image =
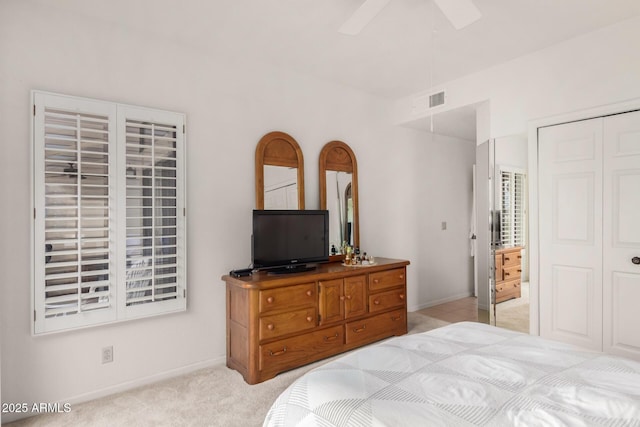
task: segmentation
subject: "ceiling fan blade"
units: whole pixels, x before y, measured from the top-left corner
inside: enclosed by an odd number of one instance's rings
[[[480,11],[471,0],[433,0],[443,13],[457,30],[465,27],[478,20],[482,15]]]
[[[391,0],[365,0],[364,2],[344,24],[340,27],[339,32],[346,35],[357,35]]]

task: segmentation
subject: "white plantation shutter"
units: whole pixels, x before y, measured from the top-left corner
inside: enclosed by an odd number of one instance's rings
[[[115,279],[113,275],[115,222],[110,220],[114,216],[113,195],[115,189],[110,161],[115,154],[115,108],[98,102],[86,101],[79,102],[69,98],[38,94],[34,98],[36,107],[34,123],[34,228],[34,271],[35,289],[36,333],[106,322],[115,319],[116,313],[113,290]]]
[[[525,180],[527,176],[523,173],[506,169],[502,169],[500,174],[501,184],[501,215],[500,219],[501,241],[502,245],[507,246],[525,246],[525,208],[526,197],[524,193],[526,186]]]
[[[184,115],[132,107],[117,104],[34,91],[33,150],[34,191],[33,278],[34,333],[39,334],[186,309],[184,189]],[[126,119],[127,111],[165,119],[163,123]],[[127,133],[139,133],[135,139],[120,133],[126,123]],[[147,305],[144,310],[128,310],[129,306]]]
[[[126,196],[124,215],[126,224],[121,241],[127,245],[121,252],[122,264],[126,266],[122,280],[126,284],[123,305],[127,307],[127,316],[144,316],[162,307],[166,310],[183,309],[185,288],[180,285],[184,282],[184,254],[185,250],[184,233],[183,154],[183,117],[172,113],[155,112],[151,114],[146,110],[128,106],[118,111],[121,117],[119,135],[127,143],[121,158],[125,167],[126,178],[120,189]]]

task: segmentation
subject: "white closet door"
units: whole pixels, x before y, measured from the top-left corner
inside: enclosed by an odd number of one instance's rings
[[[633,264],[632,259],[640,256],[640,111],[607,117],[604,123],[604,236],[603,248],[604,272],[603,288],[604,332],[604,351],[640,360],[640,311],[639,307],[640,295],[640,265]]]
[[[540,330],[541,336],[597,350],[602,350],[602,125],[602,119],[594,119],[539,129],[539,196],[540,278]]]

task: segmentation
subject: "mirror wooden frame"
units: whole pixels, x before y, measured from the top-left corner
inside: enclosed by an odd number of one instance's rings
[[[257,146],[255,156],[255,177],[256,199],[256,209],[264,209],[264,165],[279,166],[297,168],[297,180],[298,210],[305,210],[304,179],[304,163],[302,151],[294,138],[284,132],[274,131],[263,136],[260,140]]]
[[[358,191],[357,160],[354,153],[350,147],[344,142],[335,140],[327,143],[323,148],[319,157],[320,209],[327,209],[326,171],[334,171],[352,173],[352,181],[353,217],[354,218],[353,231],[354,246],[359,247],[359,214]],[[338,260],[342,258],[342,255],[330,256],[330,260]]]

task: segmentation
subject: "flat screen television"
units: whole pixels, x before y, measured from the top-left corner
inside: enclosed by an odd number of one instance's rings
[[[492,247],[497,248],[503,247],[502,246],[501,219],[501,210],[493,210],[491,218],[491,230],[492,234],[491,236],[492,242],[491,240]]]
[[[328,261],[329,253],[329,239],[328,210],[253,210],[252,261],[254,269],[268,269],[272,272],[279,273],[295,272],[314,268],[306,264]]]

